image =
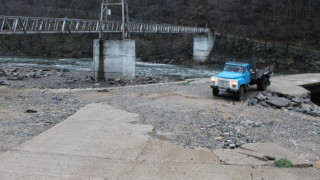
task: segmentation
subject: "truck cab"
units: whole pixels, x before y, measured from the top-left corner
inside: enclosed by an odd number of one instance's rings
[[[256,84],[259,90],[266,90],[266,88],[270,83],[269,79],[271,74],[275,68],[273,64],[271,65],[262,63],[258,64],[252,61],[248,62],[242,62],[232,61],[226,63],[223,71],[217,75],[211,77],[212,84],[211,88],[214,96],[217,96],[221,91],[236,94],[238,100],[243,100],[244,94],[249,85]],[[260,69],[257,67],[262,67]]]

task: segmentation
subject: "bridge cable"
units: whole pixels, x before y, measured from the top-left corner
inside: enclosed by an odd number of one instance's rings
[[[47,17],[48,16],[50,12],[52,7],[56,0],[53,0],[50,7],[49,8],[47,14],[44,16]]]
[[[68,12],[66,16],[67,19],[68,17],[70,12],[75,0],[72,0],[72,4],[71,2]]]

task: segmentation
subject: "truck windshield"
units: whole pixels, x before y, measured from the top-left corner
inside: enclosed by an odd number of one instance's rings
[[[240,73],[244,73],[244,67],[243,66],[231,65],[227,65],[229,64],[225,65],[224,71],[235,72]]]

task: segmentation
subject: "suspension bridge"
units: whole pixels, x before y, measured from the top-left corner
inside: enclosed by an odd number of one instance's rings
[[[10,35],[11,34],[42,34],[65,33],[120,33],[125,30],[131,33],[190,33],[194,34],[198,33],[209,33],[211,29],[205,28],[191,27],[171,25],[165,24],[160,24],[129,22],[124,24],[120,21],[105,21],[95,20],[79,19],[57,18],[32,17],[16,16],[0,16],[0,34]]]
[[[130,79],[135,77],[135,42],[130,39],[130,33],[152,33],[183,34],[194,34],[194,59],[200,61],[205,61],[212,49],[215,40],[215,36],[209,28],[193,27],[145,22],[130,22],[128,8],[128,4],[126,0],[102,0],[101,6],[100,19],[96,20],[84,19],[60,18],[40,17],[12,16],[0,15],[0,35],[33,34],[53,34],[92,33],[99,33],[99,39],[94,41],[94,67],[95,77],[97,81],[106,79],[119,78]],[[114,6],[120,6],[121,10],[121,16],[119,21],[110,20],[110,10],[109,8]],[[106,34],[122,33],[122,40],[105,40]],[[75,2],[72,1],[71,6]],[[48,11],[49,13],[51,6]],[[51,3],[53,4],[55,0]],[[68,13],[69,15],[70,7]]]

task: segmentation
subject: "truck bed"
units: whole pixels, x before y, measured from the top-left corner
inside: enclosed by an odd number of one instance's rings
[[[256,80],[260,78],[265,75],[273,73],[274,70],[276,69],[275,64],[269,63],[256,63],[255,69],[251,72],[251,76],[253,80]]]

